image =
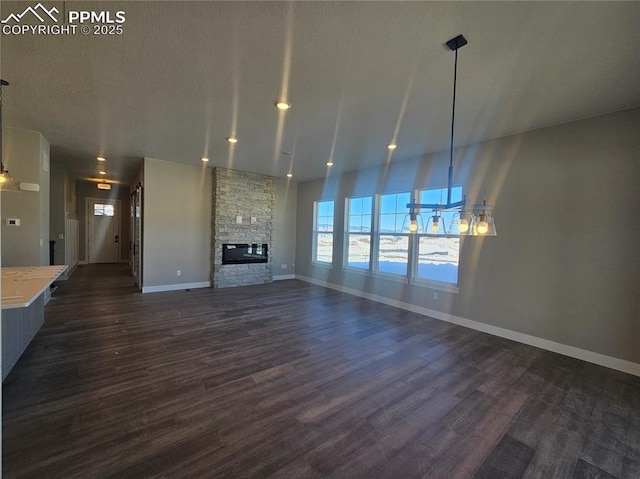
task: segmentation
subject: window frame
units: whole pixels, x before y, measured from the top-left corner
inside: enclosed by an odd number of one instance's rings
[[[316,200],[313,205],[312,246],[312,258],[311,263],[314,265],[329,268],[333,267],[335,240],[335,200]],[[320,231],[318,227],[319,211],[321,203],[332,203],[332,216],[331,231]],[[317,259],[318,255],[318,236],[321,234],[331,234],[332,238],[331,253],[331,261],[322,261]]]
[[[414,239],[412,250],[411,267],[411,272],[409,280],[410,284],[448,292],[459,293],[459,276],[460,254],[463,236],[454,239],[458,239],[458,258],[456,283],[452,283],[445,281],[440,281],[418,276],[419,272],[419,251],[421,238],[434,238],[424,233],[417,233],[413,235]],[[440,190],[446,192],[446,188],[427,188],[414,189],[415,198],[420,202],[421,192],[431,190]],[[454,186],[453,189],[460,188],[460,199],[463,198],[463,186]]]
[[[412,247],[412,234],[408,232],[404,233],[390,232],[381,233],[380,228],[382,212],[382,196],[408,194],[411,199],[411,191],[405,191],[381,193],[376,194],[374,206],[375,229],[373,233],[374,239],[372,269],[371,275],[379,278],[409,285],[411,272],[410,268]],[[392,273],[384,271],[380,271],[379,262],[380,264],[380,236],[388,236],[407,237],[407,253],[406,272],[403,274]],[[395,212],[396,215],[400,213]]]
[[[454,239],[458,239],[458,257],[456,277],[456,283],[426,278],[418,276],[420,264],[420,238],[434,238],[426,233],[418,233],[414,234],[401,228],[402,232],[381,232],[382,216],[382,198],[389,195],[408,195],[408,204],[414,197],[420,199],[423,192],[431,190],[446,191],[447,188],[425,187],[402,191],[378,193],[348,197],[344,198],[342,241],[341,249],[342,259],[342,271],[346,273],[373,277],[417,287],[453,293],[459,293],[460,273],[460,255],[463,243],[463,236]],[[312,265],[324,268],[333,269],[337,245],[336,240],[336,201],[330,199],[313,201],[313,222]],[[380,240],[381,236],[407,237],[407,253],[406,272],[399,274],[380,270]],[[355,199],[371,198],[371,223],[369,232],[357,231],[350,231],[351,211],[351,202]],[[369,268],[349,267],[349,251],[351,235],[369,235]],[[317,260],[319,234],[332,234],[331,262]],[[318,226],[320,203],[333,203],[331,231],[321,231]],[[394,229],[398,227],[399,215],[404,215],[401,223],[403,227],[410,211],[402,212],[396,199],[394,215],[396,215]],[[464,194],[463,185],[453,187],[460,190],[460,196]],[[366,216],[363,212],[360,216]]]
[[[343,248],[343,263],[342,267],[343,271],[367,276],[371,276],[373,255],[375,204],[375,195],[362,195],[364,196],[345,197],[345,204]],[[350,230],[351,212],[351,201],[360,199],[370,199],[371,203],[371,209],[368,215],[371,219],[368,232],[353,232]],[[351,235],[369,236],[369,259],[367,268],[361,268],[349,265],[349,255],[350,239]],[[367,216],[362,213],[360,216]]]

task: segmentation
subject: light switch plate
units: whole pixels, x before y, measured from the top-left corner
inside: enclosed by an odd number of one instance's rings
[[[257,222],[257,217],[251,217],[251,224],[256,224]]]
[[[242,216],[238,215],[237,217],[236,215],[236,224],[242,224]]]

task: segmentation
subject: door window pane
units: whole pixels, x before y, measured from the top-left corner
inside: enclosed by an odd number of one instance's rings
[[[108,204],[94,204],[94,213],[93,211],[94,216],[114,216],[114,205]]]

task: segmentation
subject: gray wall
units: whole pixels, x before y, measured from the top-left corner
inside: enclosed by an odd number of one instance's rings
[[[211,168],[192,166],[166,161],[144,158],[144,173],[143,249],[143,288],[179,284],[209,282],[211,231]],[[181,270],[183,276],[177,276],[176,270]]]
[[[65,178],[65,182],[64,186],[65,190],[65,212],[71,215],[77,215],[77,201],[76,180],[68,173],[66,173]]]
[[[298,274],[446,313],[633,362],[640,363],[640,222],[640,161],[639,108],[543,129],[455,149],[455,184],[461,184],[471,200],[485,200],[494,204],[498,236],[494,238],[465,238],[460,246],[459,293],[440,292],[436,301],[425,288],[342,272],[343,205],[345,197],[387,191],[406,191],[415,187],[446,186],[447,152],[418,160],[391,163],[388,171],[371,170],[298,185],[296,270]],[[313,202],[322,198],[336,200],[334,268],[329,270],[311,266]]]
[[[273,244],[270,251],[273,271],[273,275],[277,278],[278,275],[289,275],[294,273],[296,242],[296,220],[297,198],[297,184],[291,180],[285,179],[275,179],[275,199],[273,215],[273,229],[272,240]]]
[[[49,144],[40,133],[32,131],[13,128],[3,128],[3,163],[17,183],[24,182],[38,184],[40,188],[39,192],[26,191],[18,192],[2,192],[2,254],[4,266],[49,265],[49,183],[50,179],[49,162]],[[21,220],[21,227],[11,227],[4,224],[4,218],[17,218]]]
[[[54,264],[61,265],[65,264],[65,242],[64,237],[65,231],[65,205],[66,207],[65,190],[66,172],[64,166],[52,162],[51,167],[50,202],[50,228],[49,226],[50,240],[56,241],[55,246]],[[59,238],[61,234],[63,238]]]
[[[40,152],[39,161],[39,170],[38,183],[40,187],[38,194],[39,206],[39,225],[41,242],[40,246],[40,265],[50,265],[49,233],[50,223],[50,172],[51,168],[50,159],[50,144],[40,133],[39,138],[39,148]]]
[[[75,185],[76,203],[76,209],[79,220],[79,255],[80,261],[87,261],[86,248],[86,199],[89,198],[120,200],[120,261],[125,263],[129,258],[130,222],[130,206],[129,185],[113,185],[111,190],[99,190],[95,182],[77,180]]]

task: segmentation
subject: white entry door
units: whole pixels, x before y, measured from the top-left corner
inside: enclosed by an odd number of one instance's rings
[[[87,237],[87,241],[88,263],[115,263],[119,261],[120,241],[120,206],[118,200],[89,199],[87,202],[87,216],[88,220]]]

